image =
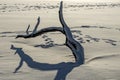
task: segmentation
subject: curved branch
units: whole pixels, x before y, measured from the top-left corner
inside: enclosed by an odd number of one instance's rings
[[[63,27],[66,26],[67,26],[67,25],[63,17],[63,1],[60,2],[59,15],[59,19],[61,23],[63,26]]]
[[[63,2],[62,0],[60,4],[59,15],[59,19],[63,27],[63,29],[65,33],[67,39],[72,40],[73,38],[72,34],[69,27],[67,25],[64,19],[63,14]]]
[[[60,27],[48,27],[50,28],[45,28],[38,31],[33,34],[31,33],[32,34],[22,35],[17,35],[16,39],[17,38],[30,38],[38,36],[48,32],[53,32],[58,31],[64,34],[64,32],[62,28]]]
[[[62,9],[63,5],[63,3],[61,0],[60,6],[59,15],[59,19],[63,27],[63,30],[65,34],[66,38],[66,46],[68,46],[71,50],[75,58],[76,62],[80,63],[78,64],[83,64],[84,62],[84,47],[83,49],[82,45],[78,44],[80,43],[76,41],[73,37],[69,27],[67,25],[65,21],[64,21]]]
[[[30,38],[35,37],[48,32],[59,31],[62,33],[66,36],[66,43],[65,43],[67,47],[69,47],[71,50],[75,58],[76,62],[76,63],[81,64],[85,63],[84,62],[84,47],[83,49],[82,45],[78,44],[80,43],[76,41],[73,37],[69,27],[67,25],[64,20],[62,10],[63,6],[63,2],[61,0],[60,6],[59,15],[59,19],[63,27],[64,28],[58,27],[51,27],[42,29],[36,32],[36,31],[30,34],[24,35],[17,35],[16,39],[17,38]],[[35,30],[37,28],[35,25]],[[39,18],[38,17],[38,22],[39,22]],[[38,23],[36,24],[37,26],[38,24]]]

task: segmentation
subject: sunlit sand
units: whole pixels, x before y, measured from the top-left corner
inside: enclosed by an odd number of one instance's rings
[[[54,80],[57,74],[57,70],[37,70],[30,68],[25,62],[20,69],[17,73],[13,73],[16,67],[18,66],[21,59],[18,55],[14,55],[15,51],[16,50],[11,50],[11,45],[13,45],[18,48],[22,48],[22,51],[31,58],[35,61],[40,63],[55,64],[65,65],[64,69],[60,70],[63,74],[65,72],[62,70],[67,70],[67,67],[71,67],[71,70],[65,71],[69,73],[65,76],[67,80],[120,80],[120,40],[119,33],[120,35],[120,2],[119,4],[117,0],[116,1],[102,2],[92,2],[88,3],[87,1],[85,2],[79,2],[69,1],[65,0],[63,5],[64,5],[63,13],[65,20],[67,24],[70,28],[74,38],[76,40],[84,47],[85,60],[85,64],[75,67],[67,66],[67,64],[71,64],[71,62],[75,62],[75,59],[70,49],[64,45],[66,39],[64,35],[63,34],[59,32],[55,32],[47,33],[37,37],[29,39],[15,39],[16,36],[22,34],[26,34],[25,30],[26,30],[29,24],[30,24],[30,30],[29,28],[30,34],[34,27],[37,21],[37,18],[40,17],[40,25],[39,25],[37,30],[39,30],[43,28],[52,27],[62,27],[61,23],[60,23],[58,14],[60,2],[55,0],[53,1],[44,1],[36,0],[34,1],[24,0],[7,2],[7,0],[3,1],[0,1],[0,43],[1,41],[0,48],[0,80]]]

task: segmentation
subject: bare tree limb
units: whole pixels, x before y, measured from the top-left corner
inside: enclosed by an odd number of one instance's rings
[[[65,34],[66,38],[66,46],[68,46],[71,50],[74,56],[76,61],[79,63],[83,64],[84,62],[84,50],[82,46],[83,45],[78,44],[80,43],[76,41],[73,37],[69,27],[67,25],[65,21],[64,21],[62,7],[63,7],[63,3],[62,0],[60,4],[59,15],[59,19],[63,27],[63,30]]]
[[[27,36],[29,33],[30,24],[29,23],[27,30],[26,31]]]
[[[83,49],[82,45],[78,44],[80,43],[76,41],[73,37],[69,27],[67,25],[65,21],[64,22],[62,7],[63,9],[63,4],[62,0],[60,4],[59,15],[59,19],[63,27],[64,28],[58,27],[51,27],[42,29],[38,31],[36,31],[37,28],[39,24],[39,19],[41,18],[38,18],[38,21],[36,25],[34,31],[33,29],[33,33],[25,35],[17,35],[16,39],[17,38],[30,38],[38,36],[47,32],[59,31],[65,35],[66,37],[66,43],[65,41],[66,46],[70,48],[75,58],[75,59],[78,64],[83,64],[84,62],[84,47]]]
[[[44,28],[38,31],[33,34],[31,33],[32,34],[22,35],[17,35],[16,39],[17,38],[31,38],[44,34],[48,32],[53,32],[58,31],[64,34],[63,29],[60,27],[47,27],[49,28]]]
[[[39,16],[36,24],[35,27],[32,32],[31,35],[35,33],[36,31],[37,33],[37,29],[40,23],[40,18]],[[26,34],[29,35],[29,31],[30,25],[29,23],[27,30],[26,29]]]

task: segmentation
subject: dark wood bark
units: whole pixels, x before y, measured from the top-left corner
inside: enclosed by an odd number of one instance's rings
[[[22,35],[17,35],[16,39],[17,38],[31,38],[44,34],[48,32],[53,32],[58,31],[64,34],[63,29],[60,27],[51,27],[47,28],[44,28],[36,32],[30,34]]]
[[[63,7],[63,2],[61,1],[60,5],[59,14],[59,18],[61,23],[63,27],[63,30],[65,34],[66,38],[66,45],[70,48],[72,52],[75,57],[75,60],[79,63],[83,64],[84,62],[84,48],[83,48],[81,44],[80,46],[80,43],[76,41],[73,37],[69,27],[67,25],[63,17],[63,9],[62,11]]]

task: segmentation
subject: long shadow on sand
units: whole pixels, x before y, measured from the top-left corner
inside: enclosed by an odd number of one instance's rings
[[[46,71],[57,70],[56,76],[55,76],[54,80],[66,80],[66,76],[76,67],[80,66],[81,65],[80,62],[66,62],[68,63],[63,62],[56,64],[41,63],[39,62],[34,61],[29,55],[25,54],[25,52],[21,49],[23,48],[18,48],[13,45],[11,45],[11,49],[14,50],[16,50],[15,54],[18,53],[18,54],[21,59],[21,60],[18,67],[15,69],[14,73],[16,73],[22,66],[24,61],[28,66],[28,67],[39,70]]]

